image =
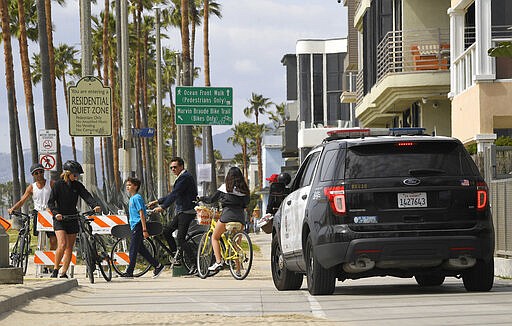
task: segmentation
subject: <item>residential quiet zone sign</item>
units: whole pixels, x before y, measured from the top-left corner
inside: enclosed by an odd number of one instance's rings
[[[76,86],[69,86],[68,92],[69,132],[71,136],[81,136],[85,137],[104,136],[112,136],[112,128],[111,91],[110,87],[104,87],[102,83],[98,78],[91,76],[86,76],[79,80]]]
[[[231,87],[176,87],[176,124],[181,125],[232,125],[233,121],[233,91]]]

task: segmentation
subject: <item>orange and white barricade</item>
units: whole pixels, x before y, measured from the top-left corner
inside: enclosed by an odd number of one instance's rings
[[[115,252],[114,255],[113,260],[114,264],[119,265],[129,265],[129,260],[130,262],[129,256],[129,252]]]
[[[90,217],[95,219],[91,224],[93,233],[100,234],[111,234],[111,230],[113,226],[127,224],[127,215],[95,215]]]
[[[55,251],[46,251],[36,250],[34,256],[34,263],[37,265],[48,265],[53,266],[55,263]],[[76,265],[77,260],[76,253],[77,252],[72,252],[72,257],[70,265]]]
[[[36,230],[39,231],[54,231],[53,228],[53,216],[50,211],[43,210],[45,211],[38,211],[37,218],[37,225]]]

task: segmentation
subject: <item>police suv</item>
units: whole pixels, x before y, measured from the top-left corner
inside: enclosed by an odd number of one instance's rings
[[[290,193],[282,202],[274,218],[272,234],[271,263],[273,282],[278,290],[294,290],[300,288],[305,274],[309,292],[314,295],[334,293],[336,280],[355,279],[376,276],[414,277],[419,286],[440,286],[447,277],[461,277],[467,291],[488,291],[493,287],[494,271],[493,257],[494,245],[494,233],[488,197],[488,188],[478,169],[460,141],[454,138],[424,135],[422,128],[366,129],[357,128],[338,130],[330,133],[323,143],[311,150],[300,167],[291,185]]]

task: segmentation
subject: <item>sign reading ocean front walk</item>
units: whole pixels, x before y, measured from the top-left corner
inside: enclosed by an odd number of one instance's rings
[[[231,87],[194,87],[182,86],[176,88],[176,124],[181,125],[232,125],[233,121],[233,91]]]
[[[99,79],[93,76],[87,76],[80,79],[76,85],[68,87],[68,98],[69,132],[70,136],[81,136],[85,137],[108,136],[112,136],[112,119],[111,90],[109,86],[105,87]]]

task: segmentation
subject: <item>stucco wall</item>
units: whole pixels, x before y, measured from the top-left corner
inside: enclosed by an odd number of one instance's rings
[[[450,5],[450,0],[409,0],[407,1],[403,1],[403,30],[420,30],[428,28],[449,28],[449,18],[447,14],[447,10]],[[443,16],[447,19],[438,19]]]
[[[469,142],[473,140],[476,134],[489,134],[493,133],[494,128],[512,128],[512,82],[506,81],[494,81],[496,82],[479,83],[471,87],[466,91],[455,97],[452,102],[452,136],[458,138],[463,142]]]
[[[426,132],[430,134],[435,130],[437,135],[444,136],[451,136],[451,103],[448,101],[429,101],[422,105],[421,114],[421,123],[422,127],[426,128]],[[438,105],[435,109],[433,105],[435,103]]]

